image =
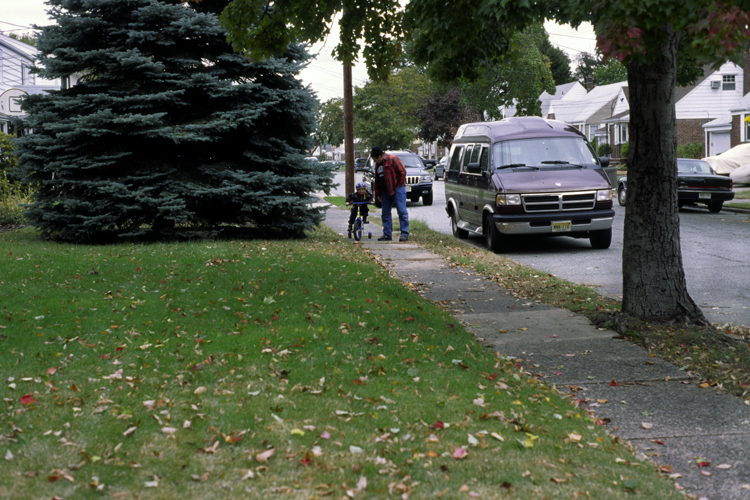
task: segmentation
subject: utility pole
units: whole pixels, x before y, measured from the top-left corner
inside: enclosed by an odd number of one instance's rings
[[[343,67],[344,81],[344,135],[345,157],[345,192],[347,196],[354,192],[354,156],[353,111],[352,78],[352,69],[351,64],[345,63]]]

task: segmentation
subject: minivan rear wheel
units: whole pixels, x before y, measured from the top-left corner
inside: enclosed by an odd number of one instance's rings
[[[508,236],[499,231],[493,222],[491,216],[487,216],[484,220],[484,225],[483,229],[486,241],[487,248],[495,253],[502,253],[505,249],[508,243]]]
[[[468,237],[468,231],[460,228],[457,223],[457,215],[454,210],[451,215],[451,225],[453,236],[459,239],[464,239]]]

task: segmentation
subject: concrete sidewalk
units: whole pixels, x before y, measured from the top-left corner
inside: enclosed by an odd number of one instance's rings
[[[629,342],[616,339],[614,331],[597,329],[587,318],[543,304],[514,297],[509,291],[469,269],[447,263],[444,258],[413,243],[377,242],[381,226],[369,224],[365,227],[374,234],[372,239],[363,238],[360,244],[396,277],[413,285],[420,295],[443,306],[490,348],[523,360],[524,367],[592,411],[610,433],[628,441],[658,465],[671,467],[677,484],[695,497],[716,500],[750,499],[750,407],[739,398],[715,390],[698,388],[698,381],[664,360],[649,356],[645,350]],[[327,212],[324,224],[344,236],[344,244],[355,242],[345,238],[349,211],[332,207]],[[377,220],[380,211],[371,211],[370,220]],[[699,466],[700,462],[709,462],[710,466]]]

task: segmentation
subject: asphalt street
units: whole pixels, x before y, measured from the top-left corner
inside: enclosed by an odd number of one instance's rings
[[[703,310],[707,318],[714,323],[750,326],[750,287],[748,281],[750,264],[750,216],[726,211],[714,215],[701,208],[686,208],[680,211],[683,264],[690,294]],[[622,252],[625,209],[615,202],[615,219],[612,246],[606,250],[592,250],[588,240],[563,237],[518,239],[505,255],[515,261],[572,282],[585,284],[598,290],[601,295],[622,299]],[[445,211],[444,181],[438,180],[433,183],[434,198],[432,206],[425,206],[420,202],[408,204],[410,219],[423,221],[434,230],[451,236],[450,221]],[[344,172],[338,172],[335,177],[339,187],[331,194],[344,196]],[[483,245],[483,239],[472,235],[468,241],[477,245]],[[356,181],[360,180],[362,173],[357,173]]]

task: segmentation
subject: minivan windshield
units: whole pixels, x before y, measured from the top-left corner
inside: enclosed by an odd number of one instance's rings
[[[503,141],[495,143],[492,147],[492,163],[494,170],[509,165],[518,166],[522,165],[537,167],[554,167],[567,164],[588,167],[598,166],[598,161],[593,151],[585,139],[577,137],[551,137],[549,138],[537,138]]]

